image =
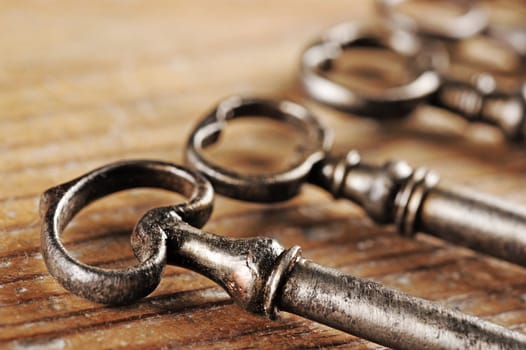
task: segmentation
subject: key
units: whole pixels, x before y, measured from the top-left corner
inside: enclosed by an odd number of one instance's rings
[[[494,197],[442,182],[437,174],[425,168],[412,169],[408,164],[402,161],[390,161],[381,166],[369,164],[361,161],[358,152],[352,150],[345,157],[328,159],[315,166],[311,174],[310,182],[327,190],[336,198],[345,198],[359,204],[374,221],[381,224],[395,223],[399,233],[406,236],[412,236],[417,232],[426,233],[457,244],[521,265],[526,267],[526,211]]]
[[[411,236],[418,232],[426,233],[526,267],[526,210],[522,208],[494,197],[442,182],[437,174],[424,168],[414,169],[402,161],[389,161],[382,165],[369,164],[361,161],[358,151],[351,151],[344,157],[335,157],[329,154],[331,143],[329,133],[307,109],[293,102],[233,97],[225,100],[196,126],[188,140],[186,154],[187,162],[211,180],[217,193],[247,201],[270,202],[288,200],[300,191],[302,184],[311,183],[324,188],[337,198],[346,198],[360,205],[373,220],[381,224],[394,223],[402,235]],[[215,164],[203,155],[203,149],[217,142],[229,119],[254,116],[271,118],[294,126],[303,137],[303,158],[282,172],[270,174],[246,175]]]
[[[433,105],[456,113],[468,121],[481,122],[498,127],[508,140],[515,142],[521,142],[526,140],[526,81],[521,87],[517,93],[512,94],[496,91],[496,86],[495,79],[489,74],[478,74],[472,78],[473,82],[445,81],[435,94],[431,96],[429,102]]]
[[[241,307],[248,311],[274,320],[279,310],[295,314],[392,348],[403,349],[517,349],[526,347],[526,336],[425,300],[416,298],[374,282],[351,276],[302,258],[299,246],[286,250],[271,238],[231,239],[222,237],[196,229],[182,221],[174,220],[167,223],[160,223],[159,217],[175,216],[162,211],[150,214],[140,222],[136,231],[135,241],[144,242],[156,226],[168,236],[168,262],[191,269],[206,276],[221,285]],[[132,244],[140,260],[149,257],[150,250],[141,250],[144,244]]]
[[[43,194],[41,202],[42,225],[42,253],[50,273],[67,289],[92,301],[110,304],[125,304],[146,296],[158,285],[166,262],[187,268],[202,274],[221,285],[238,305],[249,312],[274,320],[282,310],[296,314],[386,346],[402,349],[525,349],[526,335],[440,305],[408,295],[373,282],[342,273],[302,258],[299,246],[285,249],[274,239],[262,237],[243,239],[231,239],[206,232],[196,227],[204,225],[211,213],[213,201],[213,190],[209,182],[198,174],[185,168],[168,163],[144,160],[123,162],[106,165],[69,182],[50,189]],[[92,201],[115,192],[135,187],[156,187],[178,192],[189,198],[186,203],[149,210],[139,221],[132,234],[132,248],[139,261],[137,265],[122,269],[109,270],[83,264],[72,257],[60,241],[61,233],[76,213]]]
[[[377,25],[368,25],[357,22],[347,22],[329,29],[318,42],[309,45],[302,55],[301,78],[304,89],[310,97],[324,104],[343,110],[382,119],[407,115],[423,102],[453,112],[469,122],[479,122],[498,127],[509,141],[520,142],[526,140],[526,81],[519,81],[507,92],[499,91],[494,76],[483,72],[473,75],[470,81],[464,82],[445,73],[448,66],[448,54],[441,45],[424,45],[415,34],[394,28]],[[346,49],[368,47],[385,48],[408,60],[405,68],[406,74],[415,77],[406,83],[372,92],[367,90],[363,85],[356,83],[351,86],[340,82],[344,75],[340,73],[340,81],[327,74]],[[373,61],[368,63],[370,67],[375,66]]]

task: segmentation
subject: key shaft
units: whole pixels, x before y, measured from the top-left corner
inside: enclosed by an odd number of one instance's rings
[[[321,266],[305,259],[301,259],[294,266],[284,286],[278,308],[288,311],[389,347],[400,349],[519,349],[526,347],[526,336],[485,321],[419,298],[413,297],[377,283],[341,273],[336,270]]]
[[[169,263],[188,268],[204,275],[221,285],[239,306],[252,313],[275,319],[280,311],[286,311],[367,339],[382,345],[400,349],[522,349],[526,347],[526,335],[460,312],[452,310],[438,304],[408,295],[377,283],[349,275],[302,258],[299,247],[293,247],[286,250],[274,239],[263,237],[235,239],[218,236],[193,227],[178,219],[176,213],[169,213],[161,207],[146,214],[135,229],[132,244],[135,253],[141,261],[147,259],[150,253],[147,245],[140,243],[161,233],[167,238],[167,258]]]
[[[400,234],[411,236],[418,232],[426,233],[526,267],[526,210],[518,206],[514,206],[497,198],[441,182],[437,174],[424,168],[414,170],[404,162],[394,161],[388,162],[381,166],[363,163],[357,151],[352,151],[345,157],[324,160],[313,169],[310,181],[326,189],[336,198],[346,198],[361,205],[369,216],[378,223],[395,223]]]
[[[526,81],[518,92],[514,94],[502,93],[495,90],[496,84],[493,77],[487,74],[481,74],[474,77],[475,83],[445,80],[437,92],[430,97],[430,103],[435,106],[454,112],[469,121],[481,122],[498,127],[510,141],[518,142],[526,140]]]

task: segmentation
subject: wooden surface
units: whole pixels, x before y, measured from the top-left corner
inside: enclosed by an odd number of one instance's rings
[[[341,20],[374,16],[370,1],[177,1],[5,1],[0,4],[0,214],[0,348],[15,349],[111,348],[274,349],[324,348],[371,349],[379,346],[286,313],[274,323],[240,311],[213,282],[183,269],[168,266],[160,286],[150,297],[127,307],[107,307],[91,303],[64,290],[49,275],[40,255],[38,199],[43,190],[113,160],[137,158],[151,158],[181,162],[184,142],[193,123],[223,97],[238,93],[291,98],[307,104],[335,131],[336,151],[357,147],[367,160],[378,161],[395,158],[437,169],[445,179],[497,195],[520,204],[525,204],[526,160],[522,147],[505,145],[490,128],[470,126],[430,108],[422,108],[405,121],[384,123],[338,113],[306,100],[297,84],[298,59],[302,47],[323,29]],[[526,270],[420,235],[415,241],[397,236],[392,226],[377,227],[353,204],[335,200],[307,185],[299,197],[278,205],[257,205],[217,197],[215,213],[205,229],[230,236],[270,235],[286,246],[301,244],[306,257],[355,275],[370,278],[415,295],[434,300],[526,333]],[[127,240],[134,223],[146,209],[180,199],[164,192],[140,190],[123,193],[93,204],[76,218],[64,236],[68,248],[83,262],[107,267],[131,265],[135,261]],[[239,136],[225,146],[224,160],[238,161],[245,167],[282,164],[266,151],[279,146],[260,135],[255,139]],[[243,149],[258,149],[259,164],[247,163]]]

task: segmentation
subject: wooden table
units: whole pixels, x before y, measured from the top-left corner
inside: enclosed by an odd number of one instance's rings
[[[425,106],[403,121],[380,123],[375,120],[338,113],[306,100],[297,82],[299,53],[306,43],[330,25],[348,19],[374,17],[372,2],[342,1],[177,1],[158,0],[125,2],[7,1],[0,4],[0,215],[0,347],[10,349],[147,348],[238,349],[379,348],[374,344],[285,313],[276,323],[252,316],[236,307],[219,287],[205,278],[180,268],[168,267],[160,286],[150,297],[125,307],[109,307],[91,303],[64,290],[47,272],[40,250],[39,195],[47,188],[77,176],[93,168],[119,159],[152,158],[182,163],[183,145],[193,123],[223,97],[233,94],[285,97],[307,104],[335,131],[336,151],[357,147],[366,159],[377,162],[393,157],[437,169],[444,178],[525,205],[526,157],[520,146],[509,146],[490,128],[468,125]],[[356,205],[334,200],[316,188],[306,186],[299,197],[275,206],[245,203],[218,196],[213,216],[206,230],[234,237],[269,235],[286,245],[301,244],[305,257],[422,297],[434,300],[526,333],[526,270],[419,234],[416,240],[399,237],[392,226],[375,226]],[[141,190],[122,193],[96,203],[80,213],[64,236],[64,242],[80,261],[106,267],[128,266],[135,262],[127,239],[135,221],[149,208],[181,199],[160,191]],[[223,160],[237,161],[247,168],[280,163],[272,155],[273,144],[260,132],[257,139],[243,138],[224,147]],[[242,150],[252,147],[259,151],[260,163],[246,163]]]

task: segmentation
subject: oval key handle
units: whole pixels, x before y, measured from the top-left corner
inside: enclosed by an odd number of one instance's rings
[[[304,107],[288,101],[272,101],[263,99],[245,98],[234,96],[224,100],[209,114],[199,122],[189,137],[185,154],[187,162],[212,181],[215,190],[219,193],[235,198],[248,201],[271,202],[286,200],[295,196],[308,176],[313,165],[324,158],[331,144],[331,135],[322,127],[317,119]],[[300,133],[303,139],[303,156],[286,170],[270,174],[246,175],[220,166],[210,161],[202,152],[205,148],[217,142],[228,121],[251,116],[274,119],[292,126]]]
[[[393,28],[377,23],[366,23],[355,21],[342,23],[331,28],[322,34],[321,38],[308,46],[303,53],[301,60],[301,73],[300,77],[303,87],[309,96],[322,103],[344,111],[355,112],[382,118],[404,115],[411,111],[421,102],[425,100],[439,88],[442,79],[434,68],[435,65],[444,65],[447,60],[446,52],[437,47],[431,52],[424,50],[422,42],[417,36],[409,32]],[[404,67],[413,79],[405,83],[377,91],[369,91],[357,85],[351,87],[330,77],[326,73],[331,70],[336,60],[341,57],[344,51],[352,48],[382,48],[387,49],[408,60],[412,66]]]
[[[148,249],[148,256],[135,266],[124,269],[106,269],[87,265],[75,259],[61,243],[60,235],[72,218],[85,206],[95,200],[115,192],[138,187],[152,187],[175,191],[189,198],[185,203],[167,207],[163,219],[169,221],[182,219],[198,227],[203,226],[211,215],[213,204],[213,189],[207,180],[193,171],[173,164],[155,161],[136,160],[120,162],[104,166],[69,182],[49,189],[41,196],[40,207],[43,222],[41,240],[41,246],[43,257],[50,273],[67,289],[90,300],[101,303],[125,304],[147,295],[158,286],[166,261],[166,239],[164,234],[145,236],[141,243],[144,249]]]

